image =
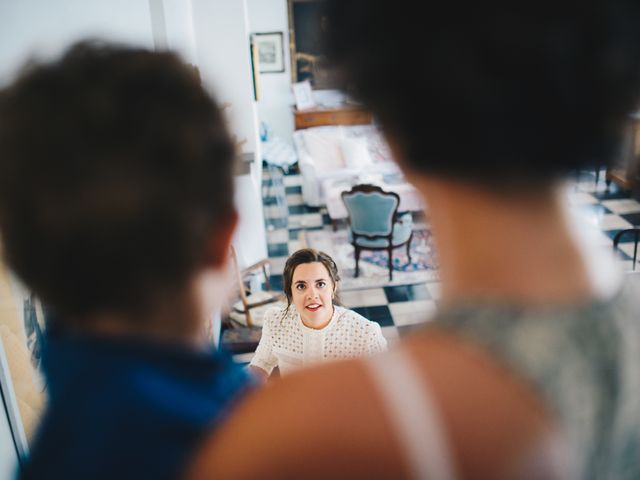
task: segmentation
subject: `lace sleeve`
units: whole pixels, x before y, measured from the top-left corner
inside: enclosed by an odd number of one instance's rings
[[[371,330],[370,328],[369,348],[370,353],[375,353],[382,352],[387,350],[387,340],[383,335],[379,324],[372,322],[373,324]]]
[[[273,369],[277,365],[278,361],[277,357],[273,353],[272,345],[271,324],[277,317],[280,309],[274,308],[267,311],[263,324],[262,331],[262,335],[260,341],[250,364],[260,368],[270,375]]]

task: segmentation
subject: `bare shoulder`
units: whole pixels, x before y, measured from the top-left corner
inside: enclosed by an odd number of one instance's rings
[[[408,470],[395,428],[362,359],[327,364],[291,375],[250,395],[235,409],[233,414],[204,444],[195,461],[190,478],[326,478],[330,476],[341,478],[406,478]],[[401,346],[415,364],[421,378],[415,380],[428,386],[442,416],[456,461],[465,473],[496,474],[503,455],[516,456],[548,423],[546,413],[532,392],[507,374],[487,354],[446,335],[432,335],[412,339]]]
[[[533,478],[557,478],[555,453],[546,450],[552,445],[558,451],[557,434],[551,413],[539,394],[524,380],[502,362],[481,347],[445,332],[436,332],[426,335],[417,336],[404,343],[403,348],[413,360],[423,376],[430,394],[434,399],[446,429],[447,438],[459,471],[464,478],[523,478],[535,471]]]
[[[346,478],[359,478],[367,476],[367,469],[359,468],[370,459],[373,447],[393,446],[390,440],[391,433],[384,422],[378,420],[380,408],[361,361],[345,361],[328,364],[291,375],[260,390],[249,396],[235,409],[231,418],[209,438],[198,456],[190,478],[198,479],[211,478],[324,478],[330,475]],[[387,478],[392,478],[397,469],[391,466]]]

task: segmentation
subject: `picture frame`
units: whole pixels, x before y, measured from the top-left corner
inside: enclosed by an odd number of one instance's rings
[[[255,102],[260,100],[260,79],[259,66],[258,47],[254,36],[251,36],[250,47],[251,62],[252,76],[252,82]]]
[[[267,32],[263,33],[256,33],[252,34],[253,42],[257,50],[258,66],[260,73],[281,73],[285,72],[284,50],[283,43],[283,32]]]
[[[293,92],[296,104],[296,107],[299,111],[312,109],[317,106],[313,96],[310,80],[305,80],[305,81],[294,83],[292,87]]]

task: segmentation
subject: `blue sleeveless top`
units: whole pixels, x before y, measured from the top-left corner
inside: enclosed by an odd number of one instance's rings
[[[612,299],[569,307],[525,308],[514,306],[470,303],[444,307],[436,316],[434,327],[447,329],[487,349],[520,377],[526,380],[542,395],[572,447],[578,479],[640,479],[640,285],[628,282]]]

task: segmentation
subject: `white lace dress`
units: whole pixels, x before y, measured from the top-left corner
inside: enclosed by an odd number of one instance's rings
[[[354,311],[334,305],[334,313],[328,325],[319,331],[304,325],[294,305],[291,305],[288,309],[272,308],[265,315],[261,339],[254,356],[250,364],[258,367],[270,374],[274,367],[279,366],[280,373],[284,375],[298,368],[327,360],[349,358],[377,353],[386,350],[387,343],[378,324],[366,319]]]

